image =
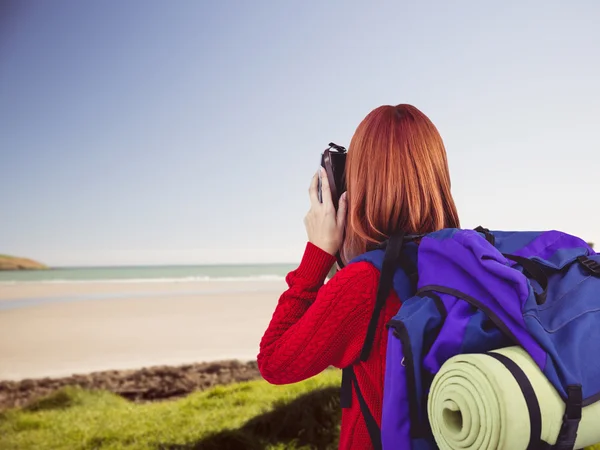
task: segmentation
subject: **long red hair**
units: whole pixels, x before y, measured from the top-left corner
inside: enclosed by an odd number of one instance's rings
[[[402,104],[395,106],[381,106],[369,113],[357,128],[349,146],[346,167],[346,178],[348,202],[348,217],[342,258],[347,261],[386,239],[392,234],[399,231],[417,234],[430,232],[445,228],[460,226],[457,211],[451,193],[451,185],[445,147],[437,129],[427,116],[412,105]]]

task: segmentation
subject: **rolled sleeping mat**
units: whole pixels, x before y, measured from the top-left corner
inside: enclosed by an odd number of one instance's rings
[[[560,431],[565,410],[565,404],[556,390],[528,354],[520,347],[515,346],[495,351],[496,357],[486,354],[466,354],[458,355],[446,361],[434,378],[428,400],[428,416],[437,445],[442,450],[472,449],[477,450],[526,450],[529,444],[532,424],[527,403],[518,381],[506,365],[497,358],[514,362],[522,370],[532,386],[538,401],[541,415],[541,431],[539,436],[534,436],[534,442],[540,439],[549,444],[555,444]],[[600,401],[583,408],[575,448],[581,448],[600,443]]]

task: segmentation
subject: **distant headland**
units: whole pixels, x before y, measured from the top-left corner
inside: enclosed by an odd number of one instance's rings
[[[32,270],[49,269],[46,265],[30,259],[0,254],[0,271],[19,270]]]

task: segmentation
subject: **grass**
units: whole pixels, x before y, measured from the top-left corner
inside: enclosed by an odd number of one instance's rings
[[[339,391],[340,376],[338,371],[329,370],[316,377],[298,384],[283,386],[272,386],[261,380],[217,387],[176,400],[155,403],[135,404],[109,392],[101,391],[89,391],[72,387],[64,388],[21,409],[14,409],[0,413],[0,449],[104,450],[139,449],[178,450],[256,450],[309,449],[324,450],[337,448],[340,422]],[[600,445],[588,448],[600,449]]]
[[[67,387],[22,409],[10,410],[0,414],[0,450],[41,449],[71,450],[112,449],[210,450],[217,449],[337,449],[340,416],[339,397],[340,373],[335,370],[328,370],[318,376],[294,385],[274,386],[260,380],[218,387],[176,400],[155,403],[135,404],[109,392],[99,391],[87,391],[77,388]]]

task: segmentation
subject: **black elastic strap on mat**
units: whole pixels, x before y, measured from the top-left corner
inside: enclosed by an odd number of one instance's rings
[[[523,267],[523,269],[529,277],[533,279],[539,284],[542,289],[542,293],[535,293],[538,305],[545,303],[547,295],[548,281],[548,277],[541,267],[536,261],[520,256],[503,253],[503,256],[514,261]]]
[[[379,281],[377,295],[373,313],[369,323],[366,336],[360,356],[360,361],[365,361],[368,359],[373,343],[381,311],[392,288],[393,284],[393,278],[396,266],[400,256],[404,240],[404,233],[399,233],[390,237],[389,241],[386,248]]]
[[[487,354],[502,363],[511,373],[518,384],[521,390],[527,405],[530,421],[530,438],[527,450],[538,450],[542,447],[541,438],[542,423],[541,420],[541,412],[538,400],[532,385],[524,372],[514,361],[502,354],[491,352]]]
[[[583,402],[582,389],[580,385],[569,385],[567,388],[567,396],[565,414],[563,418],[563,423],[556,443],[552,448],[555,450],[573,450],[575,446],[575,442],[577,437],[577,433],[582,414],[582,404]]]
[[[375,450],[382,450],[381,431],[366,402],[359,387],[353,368],[351,366],[343,370],[349,375],[346,375],[355,389],[360,406],[361,412],[365,421],[373,446]]]

